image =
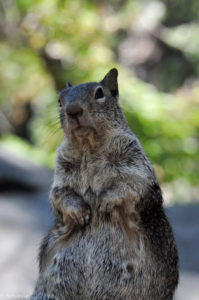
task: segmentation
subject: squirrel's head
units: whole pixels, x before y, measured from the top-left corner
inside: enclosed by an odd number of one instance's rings
[[[60,118],[62,127],[66,136],[72,135],[72,136],[81,138],[93,133],[99,135],[105,134],[109,130],[122,124],[123,115],[118,103],[118,85],[117,81],[118,71],[114,68],[108,72],[102,81],[98,82],[91,82],[72,86],[68,83],[66,88],[59,93],[59,100]]]

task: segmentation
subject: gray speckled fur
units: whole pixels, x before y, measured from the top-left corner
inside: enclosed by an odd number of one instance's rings
[[[40,274],[31,300],[97,299],[158,300],[171,300],[178,282],[178,257],[172,231],[162,206],[162,195],[153,169],[138,140],[128,127],[124,116],[118,103],[117,74],[116,69],[112,69],[100,83],[88,83],[66,88],[60,94],[62,105],[60,109],[60,118],[65,137],[57,152],[55,174],[50,196],[51,201],[56,217],[55,225],[50,229],[41,246],[39,255],[40,263]],[[69,118],[65,111],[66,104],[79,102],[84,112],[79,119],[81,123],[89,127],[88,132],[82,135],[75,134],[75,121]],[[102,100],[95,99],[95,92],[97,87],[102,87],[105,96]]]

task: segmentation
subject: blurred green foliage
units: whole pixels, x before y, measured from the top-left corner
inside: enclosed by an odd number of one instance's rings
[[[161,27],[161,34],[158,38],[167,50],[167,58],[159,65],[157,82],[162,91],[158,90],[155,86],[138,79],[130,69],[122,64],[118,57],[118,49],[120,44],[134,27],[136,21],[144,6],[153,1],[135,0],[118,1],[42,0],[0,0],[0,71],[1,141],[5,144],[21,153],[26,154],[38,162],[53,166],[54,153],[62,138],[57,110],[57,91],[63,88],[66,80],[76,84],[87,81],[100,81],[107,71],[114,66],[119,69],[119,80],[121,103],[132,130],[137,134],[150,158],[155,165],[160,181],[169,182],[182,178],[194,185],[198,185],[199,175],[199,153],[198,149],[199,139],[199,83],[197,78],[199,74],[199,63],[198,40],[199,34],[198,11],[198,1],[178,1],[160,1],[165,9]],[[190,66],[187,74],[186,63]]]

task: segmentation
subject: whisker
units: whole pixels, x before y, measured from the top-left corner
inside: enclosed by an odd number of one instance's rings
[[[53,129],[48,129],[47,133],[46,131],[47,135],[46,138],[48,138],[54,136],[60,129],[61,131],[61,126],[57,127],[59,128],[55,128],[52,130]]]
[[[51,126],[58,125],[60,124],[60,120],[53,120],[51,121],[47,121],[46,124],[47,126]]]

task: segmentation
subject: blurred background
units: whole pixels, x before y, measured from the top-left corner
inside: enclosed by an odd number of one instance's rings
[[[51,183],[54,164],[55,151],[62,139],[62,133],[60,128],[57,107],[57,94],[65,85],[66,79],[72,84],[101,80],[111,67],[117,67],[119,71],[120,102],[129,124],[138,137],[155,168],[164,193],[166,211],[174,229],[180,253],[180,285],[176,295],[177,300],[198,300],[199,289],[199,149],[199,0],[171,0],[115,0],[110,1],[68,0],[0,0],[0,190],[0,231],[1,235],[0,254],[0,299],[26,299],[32,291],[37,275],[37,264],[36,259],[38,246],[43,235],[52,222],[53,218],[48,202],[48,193]]]

